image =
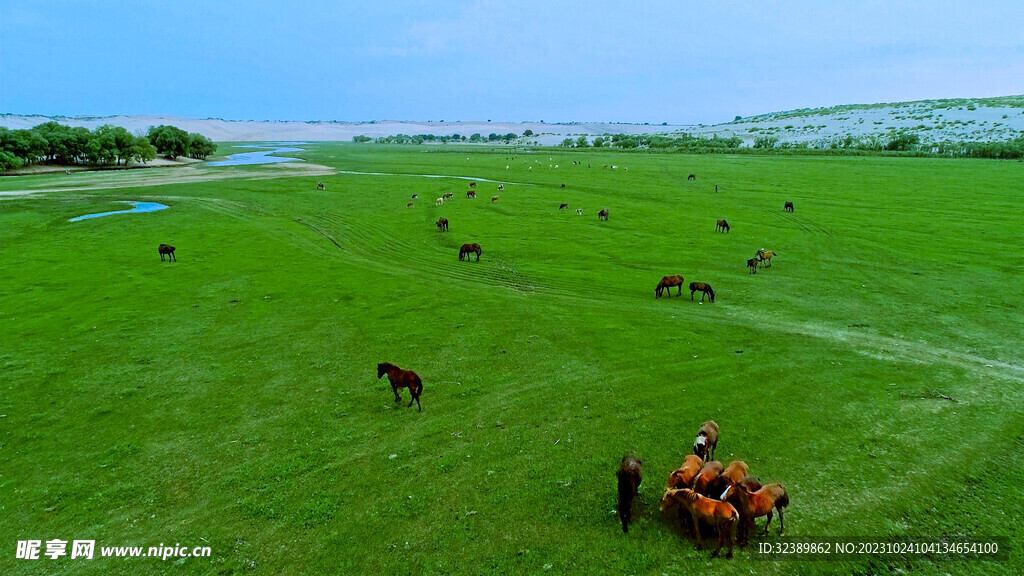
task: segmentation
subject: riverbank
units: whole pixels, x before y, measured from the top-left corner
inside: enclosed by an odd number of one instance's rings
[[[132,163],[117,166],[111,165],[92,166],[84,165],[61,165],[47,164],[33,165],[0,172],[0,176],[16,176],[35,175],[53,173],[80,172],[113,171],[152,168],[180,167],[204,162],[204,160],[182,157],[171,160],[161,157],[142,164]]]

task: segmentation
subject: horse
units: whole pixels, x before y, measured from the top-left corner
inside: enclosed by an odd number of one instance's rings
[[[750,532],[754,526],[754,519],[763,516],[767,516],[767,521],[763,534],[768,534],[774,508],[778,512],[780,525],[779,533],[784,532],[784,525],[783,510],[789,503],[788,494],[783,484],[772,484],[764,486],[753,492],[743,483],[739,483],[729,488],[723,496],[728,502],[732,503],[741,514],[742,520],[741,534],[744,542],[748,541]]]
[[[167,244],[159,244],[158,250],[162,262],[166,254],[168,257],[168,261],[176,261],[175,252],[175,247]]]
[[[747,266],[750,274],[756,274],[757,268],[757,258],[747,259]]]
[[[423,388],[423,384],[421,379],[415,372],[401,369],[397,366],[390,363],[378,363],[378,380],[387,374],[395,396],[395,402],[397,403],[401,401],[398,390],[401,388],[409,388],[412,398],[407,407],[411,407],[414,400],[422,413],[422,408],[420,404],[420,398]]]
[[[718,477],[722,472],[724,468],[723,464],[719,461],[715,460],[706,461],[693,481],[692,487],[698,494],[707,494],[710,486]]]
[[[771,267],[771,260],[776,254],[771,251],[766,251],[763,249],[759,249],[756,254],[757,259],[762,263],[762,267]]]
[[[715,298],[714,291],[710,285],[702,282],[692,282],[689,286],[691,293],[691,302],[696,291],[702,291],[702,298],[701,302],[703,302],[705,296],[710,296],[710,302],[714,304]]]
[[[476,198],[476,193],[473,191],[467,191],[466,195],[467,199],[470,198]]]
[[[559,207],[559,211],[561,211],[566,209],[570,206],[566,203],[561,203]]]
[[[320,190],[325,190],[325,184],[321,182],[318,182],[317,185],[317,189]]]
[[[749,471],[749,467],[743,460],[734,460],[727,465],[720,476],[709,486],[709,492],[713,495],[719,495],[718,499],[724,499],[726,495],[725,491],[739,483],[744,478],[748,477]]]
[[[715,231],[721,230],[723,232],[730,232],[730,227],[726,220],[722,219],[717,220]]]
[[[642,479],[641,459],[627,453],[622,459],[619,468],[616,474],[618,487],[618,512],[624,533],[628,532],[628,525],[631,521],[633,500],[638,493],[638,489]]]
[[[577,209],[576,212],[578,216],[582,216],[583,214],[583,209]]]
[[[469,183],[469,187],[474,188],[475,188],[477,184],[476,183],[475,181]]]
[[[788,201],[784,203],[784,211],[791,212],[793,212],[794,208],[793,202]]]
[[[411,197],[412,200],[418,199],[418,194],[413,194]]]
[[[599,220],[603,221],[607,221],[608,219],[609,213],[608,209],[603,209],[598,213],[599,217]]]
[[[443,197],[445,199],[453,198],[454,197],[454,193],[449,192],[449,193],[444,194]]]
[[[436,199],[435,204],[436,206],[440,206],[444,204],[445,200],[443,197],[440,197]]]
[[[681,292],[684,279],[682,275],[664,276],[658,284],[655,291],[656,299],[661,297],[664,291],[668,290],[668,294],[670,297],[670,291],[671,287],[678,287],[678,291],[677,296],[681,296]]]
[[[496,202],[501,198],[498,196],[494,196],[491,198],[491,202],[493,203]]]
[[[560,185],[560,189],[562,189],[566,188],[566,184],[565,183],[561,183]]]
[[[504,188],[503,184],[499,184],[497,188],[499,191],[504,190]]]
[[[732,557],[740,516],[737,510],[732,504],[705,497],[687,488],[681,489],[666,489],[661,504],[661,510],[666,511],[676,506],[680,506],[691,514],[698,549],[703,549],[703,539],[699,529],[699,520],[703,520],[712,526],[719,533],[718,548],[712,553],[712,557],[716,557],[727,540],[729,547],[726,558]]]
[[[469,255],[475,253],[476,255],[476,261],[479,262],[482,251],[480,245],[476,243],[465,244],[460,248],[459,255],[459,260],[463,261],[464,257],[466,261],[469,261]]]
[[[763,487],[758,477],[752,476],[745,476],[737,483],[742,485],[750,492],[755,492]]]
[[[695,181],[696,179],[696,175],[692,173],[688,175],[687,180],[690,181]]]
[[[407,204],[407,208],[412,208],[414,205],[414,203],[412,202],[408,202]]]
[[[695,439],[693,448],[694,454],[704,459],[713,459],[719,436],[719,426],[713,421],[708,421],[703,423],[699,430]],[[691,290],[694,285],[691,284]]]
[[[437,221],[436,225],[439,230],[443,232],[448,230],[448,218],[442,217]]]
[[[693,455],[687,455],[679,469],[672,471],[669,476],[667,484],[668,488],[678,489],[691,486],[693,482],[703,467],[703,462],[699,456]]]

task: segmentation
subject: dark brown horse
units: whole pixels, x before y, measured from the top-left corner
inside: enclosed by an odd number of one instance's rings
[[[788,201],[784,203],[784,211],[790,212],[794,212],[794,207],[793,202]]]
[[[469,187],[474,188],[475,188],[477,184],[476,183],[475,181],[469,183]]]
[[[784,532],[784,526],[783,509],[789,505],[788,493],[782,484],[772,484],[764,486],[755,491],[750,491],[746,484],[741,482],[728,490],[724,499],[734,505],[742,517],[740,532],[742,541],[748,541],[750,533],[754,527],[754,519],[763,516],[767,516],[767,521],[763,534],[768,533],[774,509],[778,512],[780,525],[779,533]]]
[[[726,220],[722,219],[717,220],[715,231],[721,230],[723,232],[730,232],[730,227]]]
[[[390,363],[378,363],[378,380],[387,374],[395,396],[396,403],[401,401],[398,390],[401,388],[409,388],[412,398],[408,406],[409,408],[415,400],[420,412],[423,411],[419,401],[423,388],[423,384],[421,379],[415,372],[402,369]]]
[[[568,209],[567,208],[570,206],[566,203],[561,203],[559,207],[560,212],[562,210]]]
[[[409,202],[408,204],[407,202],[407,208],[410,208],[414,206],[414,204],[413,202]]]
[[[618,495],[618,513],[621,521],[623,533],[628,532],[628,525],[631,521],[632,509],[632,504],[642,480],[641,460],[634,455],[626,454],[622,459],[617,473]]]
[[[480,257],[482,254],[482,250],[480,245],[476,243],[465,244],[460,248],[459,259],[461,262],[465,257],[465,261],[469,261],[469,255],[475,253],[476,255],[476,261],[479,262]]]
[[[439,230],[443,232],[448,230],[448,219],[446,218],[442,217],[437,221],[436,225]]]
[[[468,198],[475,198],[477,197],[475,192],[473,191],[467,191],[466,196]]]
[[[566,184],[565,183],[561,183],[560,185],[560,189],[562,189],[566,188]]]
[[[689,174],[687,179],[688,181],[692,181],[696,180],[696,175],[691,173],[692,174]]]
[[[414,200],[418,198],[418,194],[413,194],[410,198]]]
[[[678,291],[677,296],[680,296],[684,279],[682,275],[664,276],[658,284],[655,291],[656,299],[661,297],[664,291],[668,291],[669,296],[671,287],[678,287]]]
[[[710,302],[714,303],[715,299],[715,295],[711,286],[702,282],[692,282],[689,286],[691,293],[691,302],[696,291],[702,291],[702,298],[701,302],[703,302],[705,296],[710,296]]]
[[[176,261],[175,252],[175,247],[167,244],[159,244],[158,250],[162,262],[166,254],[168,257],[168,261]]]
[[[607,221],[609,216],[609,212],[608,209],[603,209],[598,213],[599,217],[599,220],[606,221]]]
[[[747,266],[750,274],[756,274],[757,270],[757,258],[747,259]]]

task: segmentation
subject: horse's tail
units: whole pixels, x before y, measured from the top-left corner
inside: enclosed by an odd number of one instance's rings
[[[628,525],[631,521],[632,503],[633,499],[636,494],[636,487],[633,476],[628,470],[620,470],[617,472],[618,486],[618,512],[622,526],[623,532],[628,532]]]
[[[782,494],[776,501],[775,507],[779,509],[786,508],[789,504],[789,500],[788,493],[785,488],[786,487],[780,485],[782,489]]]
[[[423,383],[421,378],[417,374],[414,378],[414,383],[416,387],[416,395],[419,396],[423,389]]]

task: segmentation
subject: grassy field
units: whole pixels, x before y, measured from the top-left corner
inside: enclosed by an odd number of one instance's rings
[[[145,173],[0,178],[0,190],[87,188],[0,199],[0,574],[748,574],[1019,574],[1024,567],[1024,494],[1018,486],[1024,463],[1024,282],[1024,164],[973,160],[660,155],[558,150],[513,153],[496,149],[313,144],[299,157],[340,170],[389,174],[281,177],[282,167],[223,167],[226,179],[147,185]],[[862,561],[849,563],[757,560],[744,548],[731,560],[708,558],[658,506],[666,477],[689,452],[696,429],[708,418],[720,424],[719,460],[744,459],[759,478],[789,488],[786,537],[1001,537],[1010,554],[1001,562]],[[95,539],[99,546],[211,546],[212,558],[13,559],[18,539]],[[630,534],[622,534],[615,511],[615,466],[627,450],[643,458],[645,475]],[[423,412],[396,403],[374,365],[385,360],[417,371],[424,380]],[[657,281],[670,273],[715,286],[716,303],[653,297]],[[123,208],[118,200],[162,201],[170,209],[68,223],[69,217]],[[759,247],[776,251],[774,266],[750,276],[744,264]],[[483,245],[481,262],[458,262],[458,246],[471,241]],[[175,244],[178,262],[159,262],[157,245]],[[479,199],[466,200],[467,182],[456,177],[477,178]],[[136,187],[88,189],[124,177]],[[713,232],[717,218],[729,219],[730,234]],[[440,215],[451,221],[447,234],[433,227]],[[456,197],[438,208],[433,200],[448,191]]]

